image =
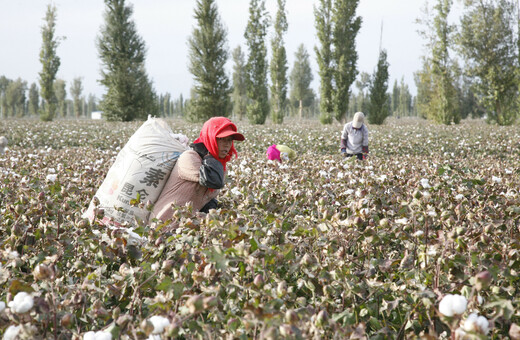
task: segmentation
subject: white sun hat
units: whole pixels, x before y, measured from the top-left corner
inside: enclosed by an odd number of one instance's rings
[[[361,127],[363,125],[364,121],[364,114],[361,112],[356,112],[354,115],[353,119],[352,126],[357,129]]]

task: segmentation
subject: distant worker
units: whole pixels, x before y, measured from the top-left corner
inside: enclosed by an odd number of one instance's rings
[[[364,114],[361,112],[356,112],[352,121],[346,124],[343,129],[341,137],[341,153],[346,157],[351,157],[356,155],[357,159],[361,160],[365,159],[369,151],[368,146],[368,129],[364,123]]]
[[[0,136],[0,154],[3,154],[5,151],[6,146],[7,148],[8,141],[6,137],[4,136]]]
[[[284,145],[278,145],[272,144],[267,150],[266,155],[269,160],[277,160],[280,162],[286,161],[293,160],[296,158],[296,152],[292,149]]]

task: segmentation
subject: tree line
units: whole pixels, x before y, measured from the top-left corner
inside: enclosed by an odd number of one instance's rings
[[[194,121],[203,121],[213,116],[231,116],[241,119],[247,118],[252,124],[264,124],[269,117],[274,123],[281,124],[285,117],[318,118],[324,124],[343,122],[356,111],[364,111],[371,124],[382,124],[388,116],[416,116],[447,124],[457,123],[465,117],[486,117],[488,121],[502,125],[512,124],[517,116],[519,92],[520,43],[518,37],[518,6],[510,0],[468,0],[464,2],[464,11],[457,26],[447,23],[453,0],[436,0],[430,8],[426,2],[423,17],[418,19],[426,47],[421,69],[414,73],[418,96],[412,96],[404,81],[394,83],[393,90],[389,91],[389,73],[388,52],[380,45],[378,61],[372,74],[357,71],[356,38],[362,24],[362,18],[356,15],[359,0],[318,0],[314,8],[315,26],[319,45],[314,47],[320,85],[317,95],[310,86],[314,76],[310,66],[310,54],[302,43],[296,51],[294,63],[289,71],[284,39],[288,26],[285,7],[287,0],[277,0],[277,9],[273,21],[265,9],[265,0],[250,0],[248,21],[244,33],[247,49],[238,46],[230,51],[227,45],[227,31],[220,17],[215,0],[197,0],[194,9],[195,26],[188,40],[189,68],[194,81],[189,98],[173,98],[169,93],[157,95],[145,69],[146,46],[132,19],[133,8],[123,0],[105,0],[104,24],[96,41],[102,66],[100,82],[107,90],[99,101],[91,95],[86,100],[82,95],[81,77],[74,79],[69,89],[72,99],[66,99],[65,81],[55,78],[61,62],[57,54],[60,38],[55,36],[56,8],[49,4],[44,20],[40,58],[42,68],[38,85],[32,83],[29,90],[25,81],[0,78],[0,110],[3,117],[31,115],[39,115],[42,120],[51,120],[57,117],[83,117],[93,110],[102,110],[106,119],[126,121],[146,118],[149,114],[168,117],[178,116]],[[228,76],[224,67],[231,57],[233,64],[232,74]],[[272,24],[274,34],[268,42],[267,33]],[[268,56],[268,43],[272,54]]]

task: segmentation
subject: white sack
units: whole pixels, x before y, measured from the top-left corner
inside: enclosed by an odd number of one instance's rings
[[[112,218],[116,224],[128,223],[135,226],[135,218],[147,223],[150,212],[145,209],[130,205],[130,201],[137,198],[137,194],[140,193],[140,201],[144,203],[148,201],[155,203],[159,196],[180,154],[188,148],[183,143],[187,137],[183,135],[174,134],[166,123],[162,119],[150,118],[133,134],[125,146],[120,151],[95,195],[100,201],[98,208],[104,209],[103,223],[108,224]],[[83,216],[93,221],[94,216],[94,205],[92,201]]]

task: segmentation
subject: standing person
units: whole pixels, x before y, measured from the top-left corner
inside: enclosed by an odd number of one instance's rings
[[[221,188],[223,188],[226,168],[226,163],[231,159],[233,155],[237,156],[237,152],[234,146],[234,140],[242,141],[246,138],[237,131],[237,126],[226,117],[213,117],[204,123],[199,137],[190,145],[190,149],[182,153],[176,163],[165,186],[160,195],[154,207],[153,215],[159,219],[165,221],[171,218],[173,214],[172,205],[181,206],[190,202],[195,211],[207,212],[211,209],[217,207],[216,198]]]
[[[341,153],[346,157],[351,157],[356,155],[358,160],[362,160],[365,159],[368,152],[368,130],[364,122],[364,114],[361,112],[356,112],[352,121],[346,124],[343,129],[341,137]]]

